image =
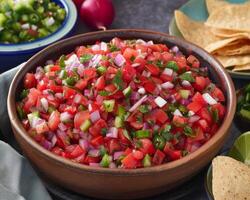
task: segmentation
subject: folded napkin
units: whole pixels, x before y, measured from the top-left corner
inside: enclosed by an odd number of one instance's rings
[[[10,128],[9,118],[8,118],[6,101],[9,87],[10,83],[18,69],[19,68],[15,68],[5,73],[0,75],[0,117],[0,131],[1,129],[0,139],[6,141],[7,143],[0,141],[0,200],[52,200],[50,196],[40,180],[26,159],[18,153],[11,147],[18,148],[15,142],[13,134]]]

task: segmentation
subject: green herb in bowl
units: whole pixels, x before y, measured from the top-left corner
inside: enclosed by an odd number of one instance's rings
[[[16,1],[12,0],[0,0],[0,43],[10,44],[17,43],[27,42],[42,38],[47,36],[59,29],[63,22],[66,16],[66,11],[53,1],[49,0],[20,0]]]

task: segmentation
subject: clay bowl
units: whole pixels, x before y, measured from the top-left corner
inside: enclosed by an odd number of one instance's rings
[[[232,122],[236,107],[236,99],[235,90],[231,78],[219,62],[206,52],[200,48],[183,40],[161,33],[144,30],[137,30],[130,29],[126,30],[113,30],[102,32],[95,32],[79,35],[56,43],[48,47],[35,55],[18,71],[11,84],[8,97],[8,111],[13,130],[16,138],[24,154],[30,161],[39,173],[41,177],[69,190],[93,197],[109,199],[127,199],[147,197],[158,194],[171,189],[183,183],[199,172],[202,168],[206,166],[218,152],[224,143],[226,138],[229,133],[229,129]],[[220,85],[226,97],[226,103],[227,111],[223,122],[220,128],[209,141],[193,153],[179,160],[158,166],[130,170],[98,168],[78,164],[57,156],[46,150],[30,138],[23,127],[17,115],[15,106],[16,96],[22,88],[22,81],[26,73],[30,71],[34,71],[36,67],[44,64],[47,60],[59,58],[63,54],[71,53],[77,45],[92,44],[97,40],[102,41],[108,41],[114,37],[119,37],[125,39],[137,39],[152,40],[158,43],[165,43],[170,47],[177,45],[184,54],[192,53],[199,58],[203,66],[209,66],[210,77]]]

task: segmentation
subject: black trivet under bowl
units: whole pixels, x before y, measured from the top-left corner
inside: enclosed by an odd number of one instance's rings
[[[204,174],[205,170],[204,170],[189,181],[180,186],[175,189],[153,197],[148,198],[147,200],[185,200],[196,199],[195,197],[199,196],[200,198],[202,193],[205,194],[203,181],[204,179]],[[45,185],[48,190],[52,196],[53,200],[94,200],[94,198],[89,197],[79,194],[73,192],[60,187],[55,185],[51,183],[46,182]],[[201,199],[206,199],[206,194],[204,198]]]

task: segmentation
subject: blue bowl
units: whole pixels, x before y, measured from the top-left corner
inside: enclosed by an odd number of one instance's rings
[[[68,36],[72,35],[72,33],[76,24],[77,18],[77,10],[72,0],[52,0],[58,5],[66,10],[66,16],[64,21],[59,29],[53,33],[43,38],[39,39],[29,42],[25,42],[17,44],[0,44],[0,73],[7,70],[12,68],[26,61],[33,55],[45,47],[59,40],[67,37]]]

